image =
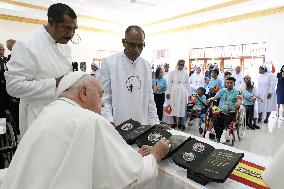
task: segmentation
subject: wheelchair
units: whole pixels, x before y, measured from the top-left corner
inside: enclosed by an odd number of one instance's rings
[[[240,107],[236,108],[236,110],[225,113],[221,113],[218,107],[218,102],[213,100],[210,104],[209,108],[207,110],[205,118],[205,128],[203,133],[203,137],[218,141],[216,134],[217,130],[220,129],[220,124],[227,124],[223,127],[226,128],[227,136],[228,140],[226,140],[226,143],[228,143],[232,146],[234,146],[237,137],[239,141],[245,136],[246,126],[246,110],[244,106],[240,104]],[[221,116],[226,117],[226,118],[230,117],[231,119],[228,124],[226,121],[224,121],[220,123]],[[222,126],[222,132],[224,132],[224,130]]]
[[[16,128],[16,124],[9,110],[5,110],[4,113],[5,113],[6,123],[6,128],[4,128],[4,133],[3,130],[0,134],[0,169],[7,167],[10,163],[15,152],[17,148],[18,142],[16,131],[15,126]]]
[[[194,122],[193,125],[197,127],[199,127],[199,133],[202,134],[203,132],[204,127],[202,128],[203,123],[204,125],[205,119],[206,107],[207,107],[205,103],[203,104],[199,107],[195,109],[193,109],[194,106],[197,101],[203,101],[196,95],[198,94],[193,94],[190,99],[192,100],[187,104],[187,107],[186,112],[188,116],[186,119],[188,122],[188,124],[186,125],[191,126],[192,124],[192,122]]]

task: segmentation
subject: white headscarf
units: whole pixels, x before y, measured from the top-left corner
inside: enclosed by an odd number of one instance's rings
[[[270,73],[271,72],[269,68],[268,69],[267,65],[264,64],[260,66],[261,68],[265,69],[267,73]]]

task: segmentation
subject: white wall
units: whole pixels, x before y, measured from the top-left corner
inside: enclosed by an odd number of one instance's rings
[[[153,47],[157,49],[162,48],[169,48],[173,50],[174,59],[178,59],[178,56],[184,58],[188,59],[189,53],[189,48],[202,47],[206,47],[222,45],[229,45],[246,43],[259,42],[267,42],[267,60],[271,60],[276,66],[278,72],[280,68],[284,63],[284,14],[280,14],[276,15],[262,17],[224,24],[220,24],[198,29],[194,30],[190,30],[186,32],[182,32],[170,34],[158,37],[154,37],[151,43]]]
[[[158,36],[153,36],[150,34],[146,33],[146,47],[143,52],[143,56],[147,58],[150,62],[152,57],[152,50],[163,49],[171,49],[171,63],[173,68],[178,59],[182,58],[187,60],[189,56],[189,49],[195,47],[201,47],[236,44],[256,42],[267,42],[267,60],[273,61],[278,71],[284,63],[284,36],[284,14],[262,17],[224,24],[220,24],[194,30],[190,30],[186,32],[181,32]],[[121,39],[125,36],[121,35],[114,35],[78,30],[77,33],[81,36],[82,40],[79,45],[72,45],[73,61],[84,61],[90,64],[94,55],[94,51],[97,49],[114,50],[123,50]],[[0,20],[0,42],[4,42],[10,38],[19,39],[29,32],[36,30],[40,25]]]

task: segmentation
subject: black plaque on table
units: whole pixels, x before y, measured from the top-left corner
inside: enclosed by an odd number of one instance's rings
[[[134,120],[130,119],[129,119],[116,127],[116,129],[127,143],[130,144],[134,144],[136,139],[140,136],[144,134],[146,132],[152,129],[154,127],[147,125],[142,125],[138,122]]]
[[[188,142],[181,147],[177,152],[172,155],[173,161],[178,165],[186,169],[187,169],[187,177],[203,185],[207,184],[209,182],[217,182],[221,183],[226,181],[226,180],[229,175],[237,165],[244,155],[243,153],[237,153],[226,150],[220,149],[216,149],[212,146],[206,143],[201,142],[195,139],[191,138]]]
[[[137,137],[136,144],[140,147],[144,145],[154,146],[161,138],[165,138],[170,141],[171,146],[167,155],[164,159],[170,156],[178,150],[184,144],[188,141],[190,137],[187,137],[179,135],[173,135],[169,132],[157,126],[155,127],[147,132],[146,132],[138,138]]]
[[[136,139],[136,145],[137,143],[138,147],[142,147],[143,145],[154,146],[159,140],[163,138],[163,137],[167,139],[171,137],[172,135],[171,133],[157,126],[154,126],[154,128],[146,132],[142,135]]]

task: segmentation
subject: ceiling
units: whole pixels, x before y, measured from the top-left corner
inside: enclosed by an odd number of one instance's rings
[[[58,2],[66,3],[80,13],[94,16],[101,17],[115,21],[120,23],[124,23],[126,22],[131,23],[135,22],[138,24],[142,24],[167,17],[174,16],[179,14],[214,5],[224,2],[232,1],[230,0],[202,0],[202,2],[195,0],[130,0],[40,0],[42,1],[34,0],[16,0],[18,1],[25,2],[33,4],[47,7],[52,4]]]
[[[94,31],[102,29],[117,32],[128,26],[133,24],[142,26],[147,32],[156,33],[167,31],[173,32],[203,27],[214,24],[218,24],[252,18],[259,16],[284,13],[284,0],[271,0],[267,1],[259,0],[204,0],[200,1],[194,0],[39,0],[0,0],[0,14],[11,16],[15,16],[41,20],[45,21],[47,8],[52,4],[59,2],[67,4],[72,7],[79,16],[78,20],[79,26],[84,26],[86,30],[92,29]],[[266,11],[272,8],[273,10]]]

